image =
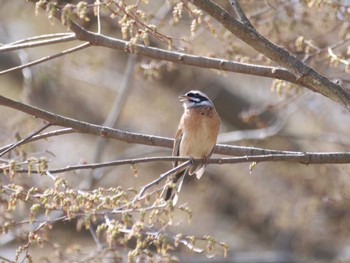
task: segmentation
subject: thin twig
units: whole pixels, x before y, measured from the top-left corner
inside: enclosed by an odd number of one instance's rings
[[[68,134],[74,133],[77,132],[70,128],[63,128],[65,129],[61,129],[44,133],[36,135],[32,137],[18,145],[17,146],[27,143],[35,141],[42,139],[51,137],[56,136]],[[2,152],[13,146],[16,143],[12,143],[12,144],[7,145],[0,148],[0,152]]]
[[[29,135],[16,143],[9,147],[5,150],[1,152],[0,153],[0,157],[12,150],[18,146],[22,144],[23,144],[29,140],[34,136],[38,134],[42,131],[46,129],[52,125],[49,123],[48,123],[38,130]]]
[[[132,165],[138,163],[144,163],[160,161],[164,161],[168,162],[173,161],[185,161],[189,159],[185,157],[181,157],[163,156],[161,157],[149,157],[130,159],[119,160],[106,162],[103,162],[87,164],[69,165],[63,168],[51,169],[47,170],[48,175],[52,177],[52,174],[56,174],[71,171],[81,170],[88,169],[95,169],[113,166],[125,165],[129,164]],[[16,166],[19,167],[30,164],[27,160],[23,162],[16,162]],[[26,169],[22,169],[18,168],[15,172],[22,173],[27,173],[30,172]],[[10,167],[10,164],[4,165],[5,161],[1,167],[1,168],[6,169]],[[34,170],[30,173],[40,173]],[[5,162],[8,163],[8,161]]]
[[[186,167],[187,167],[191,164],[191,160],[187,160],[187,161],[177,166],[170,170],[165,173],[161,174],[158,178],[142,187],[139,193],[138,197],[142,197],[145,191],[151,187],[157,184],[161,181],[165,179],[170,176],[176,172],[180,170],[182,170]]]
[[[241,22],[247,26],[251,27],[252,28],[255,30],[251,23],[247,17],[244,12],[241,8],[239,2],[238,4],[238,0],[230,0],[230,2],[235,11]]]
[[[251,155],[233,157],[211,158],[208,163],[211,164],[217,164],[221,165],[226,164],[247,163],[252,162],[274,162],[278,161],[293,162],[309,165],[310,164],[342,164],[350,163],[350,152],[303,152],[281,151],[272,151],[272,153],[260,154],[253,153],[262,151],[266,152],[270,151],[268,150],[250,147],[243,147],[247,152],[250,148],[253,151]],[[63,168],[52,169],[47,171],[51,174],[55,174],[72,171],[87,169],[97,169],[107,167],[123,165],[132,165],[138,163],[160,162],[189,161],[189,157],[161,156],[159,157],[146,157],[142,158],[128,159],[105,162],[90,164],[84,164],[68,166]],[[16,173],[29,173],[28,169],[17,168]],[[203,163],[203,159],[192,159],[196,163]],[[0,167],[3,169],[9,168],[10,165],[4,165]],[[17,166],[21,166],[26,163],[18,163]],[[34,170],[30,173],[39,173]]]
[[[163,208],[166,206],[166,203],[164,202],[158,205],[153,205],[137,208],[126,208],[128,207],[133,203],[139,200],[140,199],[135,199],[133,200],[122,208],[123,209],[112,209],[114,210],[110,211],[110,214],[121,214],[135,212],[141,212],[145,211],[158,209]],[[105,215],[105,213],[104,211],[98,212],[96,212],[96,215]]]
[[[332,59],[335,59],[333,60],[338,61],[345,65],[346,67],[349,66],[350,62],[348,60],[344,59],[341,58],[336,55],[335,54],[332,49],[333,48],[329,47],[327,49],[328,53]]]
[[[315,45],[310,41],[312,40],[305,40],[305,44],[309,45],[311,47],[316,50],[316,52],[309,54],[305,54],[305,56],[302,60],[306,63],[308,63],[309,60],[316,56],[321,54],[322,53],[329,52],[329,49],[333,50],[334,49],[338,48],[350,41],[350,37],[346,37],[348,38],[345,38],[336,43],[332,44],[332,45],[327,47],[321,48]],[[330,34],[334,33],[334,30],[333,30],[328,33]],[[324,37],[324,35],[321,36]]]
[[[62,173],[64,172],[80,170],[87,169],[95,169],[113,166],[126,165],[131,165],[139,163],[144,163],[162,161],[170,162],[175,161],[187,161],[190,159],[186,157],[161,156],[159,157],[148,157],[140,158],[128,159],[105,162],[102,162],[90,164],[81,164],[77,165],[67,166],[63,168],[54,169],[50,169],[49,172],[52,174]],[[25,169],[17,169],[16,172],[25,173],[29,171]],[[6,164],[5,166],[2,166],[2,168],[7,168]],[[32,173],[37,173],[33,169]],[[17,164],[20,165],[22,164]]]
[[[1,75],[17,70],[21,69],[35,65],[60,57],[77,51],[88,47],[90,46],[90,43],[85,43],[80,45],[60,52],[53,55],[47,56],[37,60],[33,61],[29,63],[18,66],[8,69],[1,71],[0,74]]]
[[[77,39],[75,35],[75,34],[70,33],[69,35],[65,36],[52,38],[47,40],[35,41],[33,41],[22,43],[26,40],[15,41],[17,42],[7,44],[0,47],[0,53],[3,52],[11,51],[20,49],[37,47],[40,46],[53,44],[65,42],[72,41]],[[36,38],[40,38],[40,35],[39,37]]]
[[[53,38],[62,37],[71,35],[75,35],[74,33],[70,32],[66,33],[59,33],[47,34],[35,36],[30,37],[6,44],[7,45],[12,45],[29,42],[38,40],[42,39]]]

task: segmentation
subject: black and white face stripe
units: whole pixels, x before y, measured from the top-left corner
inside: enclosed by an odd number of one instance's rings
[[[191,102],[198,103],[200,103],[206,101],[210,101],[208,97],[204,94],[202,92],[196,91],[191,91],[187,93],[186,94],[186,95],[189,99]]]
[[[193,90],[188,92],[183,96],[180,96],[183,98],[182,101],[184,103],[184,107],[187,108],[203,106],[214,107],[212,102],[208,97],[208,96],[201,92],[197,90]]]

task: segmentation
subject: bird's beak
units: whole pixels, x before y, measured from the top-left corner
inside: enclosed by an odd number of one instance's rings
[[[177,98],[179,98],[181,102],[188,101],[189,99],[189,97],[185,95],[182,95]]]

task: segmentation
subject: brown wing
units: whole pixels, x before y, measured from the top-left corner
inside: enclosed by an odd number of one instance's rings
[[[176,204],[178,192],[180,191],[183,179],[187,169],[185,170],[179,171],[173,175],[172,183],[175,184],[179,184],[175,187],[178,189],[173,189],[172,187],[168,187],[166,191],[165,198],[165,200],[173,199],[173,203],[174,205]],[[183,135],[182,130],[178,129],[176,133],[173,148],[172,155],[175,156],[179,156],[180,150],[180,146]],[[175,167],[179,165],[179,161],[174,161],[173,163],[173,167]],[[179,179],[181,179],[179,183],[178,183]]]
[[[176,133],[174,142],[173,147],[172,155],[175,156],[179,156],[180,151],[180,147],[181,141],[183,136],[182,129],[178,129]],[[179,165],[177,160],[173,162],[173,167],[175,167]]]

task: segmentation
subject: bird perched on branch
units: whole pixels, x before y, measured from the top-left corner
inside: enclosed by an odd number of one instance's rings
[[[203,174],[215,146],[220,127],[220,118],[216,110],[212,101],[203,92],[196,90],[192,90],[179,97],[181,102],[183,103],[184,111],[179,124],[175,137],[173,149],[173,156],[191,157],[191,159],[198,158],[204,158],[204,163],[195,164],[193,161],[191,166],[184,170],[178,172],[173,175],[171,184],[166,191],[165,200],[172,199],[175,206],[178,198],[178,194],[181,188],[184,178],[187,173],[191,175],[195,173],[199,180]],[[179,166],[179,162],[174,162],[173,167]]]

